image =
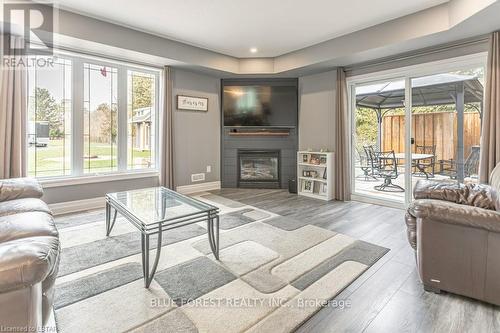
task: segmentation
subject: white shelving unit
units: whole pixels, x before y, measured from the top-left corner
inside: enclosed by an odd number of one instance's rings
[[[298,190],[298,194],[304,196],[329,201],[333,199],[334,188],[333,177],[333,163],[334,153],[330,152],[321,152],[299,151],[297,154],[297,172],[298,180],[297,184]]]

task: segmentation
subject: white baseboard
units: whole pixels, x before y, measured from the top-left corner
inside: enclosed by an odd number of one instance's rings
[[[176,187],[176,191],[183,194],[190,194],[207,191],[216,190],[220,189],[221,187],[221,182],[219,181],[213,181],[215,182],[210,182],[195,184],[191,185],[179,186]]]
[[[49,207],[52,211],[54,215],[58,215],[83,211],[95,209],[104,208],[105,206],[105,197],[99,197],[97,198],[85,199],[81,200],[65,202],[49,204]]]

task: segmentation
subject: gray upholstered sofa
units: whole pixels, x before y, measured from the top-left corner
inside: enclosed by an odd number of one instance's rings
[[[500,206],[498,196],[500,185],[500,163],[492,173],[489,185],[462,185],[421,181],[417,185],[414,192],[415,200],[408,209],[406,219],[409,242],[416,252],[416,257],[419,274],[426,290],[438,292],[443,290],[500,305]]]
[[[0,326],[7,330],[23,329],[27,331],[39,330],[46,325],[51,313],[55,279],[58,271],[60,248],[58,233],[48,206],[40,198],[43,193],[41,187],[36,180],[24,178],[0,180]]]

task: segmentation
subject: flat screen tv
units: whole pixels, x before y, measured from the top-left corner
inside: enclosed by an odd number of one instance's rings
[[[238,126],[275,127],[295,127],[297,124],[297,90],[295,86],[251,85],[244,86],[230,85],[225,85],[223,93],[223,106],[224,126],[234,127]]]

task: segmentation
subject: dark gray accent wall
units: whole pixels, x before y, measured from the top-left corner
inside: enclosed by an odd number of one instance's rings
[[[222,126],[221,135],[221,186],[227,188],[237,187],[238,175],[238,149],[255,150],[279,150],[281,158],[280,168],[281,182],[281,188],[288,188],[288,180],[292,178],[296,178],[296,157],[298,146],[298,110],[291,110],[291,116],[294,117],[297,125],[293,128],[289,128],[289,136],[279,137],[251,136],[251,137],[232,136],[228,134],[233,127],[226,127]],[[298,88],[298,79],[236,79],[234,80],[222,80],[222,88],[225,83],[235,85],[239,84],[244,85],[259,85],[272,84],[277,85],[281,84],[294,85]],[[221,121],[223,125],[223,115],[221,109]]]
[[[222,187],[230,188],[237,187],[238,173],[237,163],[238,157],[238,149],[261,150],[279,150],[281,155],[281,188],[288,188],[288,179],[296,177],[296,157],[298,140],[297,129],[291,129],[289,137],[233,137],[228,135],[230,128],[225,128],[223,134],[223,149],[222,154],[223,158],[222,173]]]

